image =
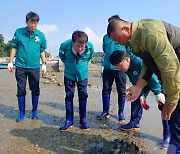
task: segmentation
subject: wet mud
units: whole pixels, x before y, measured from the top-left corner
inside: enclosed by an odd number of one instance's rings
[[[41,84],[40,82],[41,92],[38,110],[39,120],[31,120],[31,111],[32,107],[31,102],[31,94],[27,83],[26,108],[26,116],[24,121],[18,123],[14,121],[18,114],[18,110],[16,94],[16,83],[14,75],[3,69],[0,70],[0,147],[0,153],[3,154],[10,153],[14,154],[25,153],[30,154],[34,153],[53,154],[58,153],[63,154],[89,153],[128,153],[132,154],[139,153],[166,153],[159,148],[162,137],[162,128],[160,116],[160,112],[158,111],[154,96],[151,93],[147,99],[151,107],[150,111],[144,111],[143,117],[141,121],[141,129],[139,133],[131,131],[127,132],[120,130],[120,125],[117,119],[117,94],[115,84],[113,87],[111,96],[110,117],[109,119],[101,120],[97,120],[96,116],[101,113],[102,109],[101,95],[102,85],[102,80],[100,77],[100,66],[90,65],[94,67],[89,73],[88,95],[87,116],[87,122],[91,128],[89,131],[84,131],[79,128],[79,111],[77,93],[77,88],[74,98],[74,124],[72,128],[66,132],[59,132],[59,127],[63,125],[65,120],[65,111],[64,100],[65,96],[63,80],[63,71],[57,71],[57,65],[48,64],[48,72],[45,77],[41,77]],[[127,101],[125,109],[126,123],[129,122],[130,110],[130,103]]]

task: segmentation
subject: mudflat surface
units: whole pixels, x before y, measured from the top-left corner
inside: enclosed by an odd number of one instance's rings
[[[65,120],[65,109],[64,100],[65,96],[63,80],[63,71],[58,72],[54,71],[53,64],[49,63],[48,66],[48,72],[46,77],[41,79],[40,88],[41,86],[41,92],[38,110],[39,120],[31,120],[31,111],[32,107],[31,102],[31,94],[27,83],[26,108],[26,117],[24,121],[18,123],[14,120],[18,115],[18,108],[16,94],[16,82],[14,74],[10,73],[5,69],[0,69],[0,145],[0,153],[3,154],[10,153],[14,154],[35,153],[51,154],[58,153],[66,154],[73,153],[107,153],[113,148],[110,143],[116,139],[122,140],[130,144],[132,142],[136,144],[138,148],[148,153],[165,153],[165,151],[160,149],[160,144],[162,137],[162,133],[161,116],[160,112],[157,108],[157,104],[154,95],[150,93],[147,100],[151,108],[148,112],[144,110],[143,117],[140,124],[141,128],[140,133],[120,131],[120,125],[117,119],[117,94],[115,85],[113,85],[111,96],[110,118],[102,121],[96,119],[96,116],[101,113],[102,109],[101,93],[102,87],[102,80],[99,76],[100,72],[100,66],[91,64],[89,74],[88,96],[87,115],[87,122],[91,128],[89,131],[84,131],[79,128],[79,110],[78,106],[77,89],[74,98],[74,127],[67,132],[59,132],[59,127],[63,125]],[[126,102],[125,111],[126,123],[129,122],[130,114],[130,102]],[[130,86],[129,82],[126,86]]]

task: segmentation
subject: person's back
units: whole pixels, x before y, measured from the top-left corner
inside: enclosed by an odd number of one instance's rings
[[[120,44],[114,41],[106,34],[105,36],[104,34],[103,41],[103,50],[105,54],[104,57],[104,68],[107,69],[114,70],[118,70],[116,67],[111,64],[109,58],[110,60],[110,57],[113,52],[113,51],[117,50],[121,50],[125,52],[126,52],[126,49],[124,45],[120,45]]]
[[[132,36],[129,42],[132,48],[134,53],[141,57],[146,65],[145,64],[143,68],[141,74],[145,74],[146,71],[147,73],[146,67],[152,71],[158,70],[155,72],[159,79],[162,79],[163,85],[165,89],[167,94],[166,99],[168,104],[174,105],[178,103],[175,101],[177,101],[179,97],[180,87],[180,73],[179,62],[174,50],[168,39],[166,30],[162,21],[156,20],[152,20],[148,19],[146,20],[142,20],[138,22],[133,22],[132,25]],[[168,64],[171,63],[171,65]]]
[[[167,35],[169,41],[173,47],[179,60],[180,60],[180,28],[174,26],[168,23],[163,21],[163,23],[166,29]]]

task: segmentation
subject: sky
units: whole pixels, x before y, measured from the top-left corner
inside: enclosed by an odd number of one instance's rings
[[[122,18],[126,20],[131,22],[140,20],[145,18],[149,18],[154,19],[163,20],[172,24],[180,28],[180,10],[179,8],[180,4],[180,0],[126,0],[72,0],[0,0],[0,13],[1,17],[0,22],[0,34],[3,34],[5,42],[11,40],[13,36],[16,29],[22,27],[26,27],[25,17],[27,13],[31,11],[36,12],[40,16],[40,20],[38,25],[38,29],[44,32],[47,42],[47,47],[46,51],[54,56],[58,56],[59,47],[61,43],[71,38],[72,33],[76,30],[81,30],[87,33],[90,42],[94,44],[95,52],[102,52],[102,41],[103,37],[106,33],[107,27],[108,22],[107,21],[110,16],[117,14]]]

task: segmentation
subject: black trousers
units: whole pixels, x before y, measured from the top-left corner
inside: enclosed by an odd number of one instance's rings
[[[110,95],[112,89],[112,85],[115,79],[117,89],[118,95],[120,95],[124,97],[125,97],[126,93],[125,94],[126,88],[126,74],[123,72],[118,70],[114,70],[104,69],[103,72],[103,85],[102,94],[105,95]]]
[[[65,101],[72,101],[74,97],[75,88],[75,84],[77,84],[78,94],[79,100],[83,100],[87,99],[88,95],[87,92],[87,88],[88,80],[86,79],[82,81],[76,82],[78,81],[73,81],[64,76],[65,91],[66,93]]]
[[[180,143],[180,101],[179,99],[178,104],[174,112],[172,113],[171,118],[169,122],[171,135],[172,139],[173,139],[178,142]]]
[[[176,141],[180,143],[180,101],[179,99],[178,104],[174,112],[173,112],[169,121],[170,130],[171,134],[171,137]],[[156,74],[159,80],[162,81],[161,78],[160,72],[157,67],[157,66],[152,58],[149,53],[145,52],[141,52],[141,51],[136,54],[136,55],[140,57],[144,62],[147,65],[148,71],[146,75],[148,75],[143,78],[148,81],[149,77],[151,77],[152,73]]]
[[[25,68],[16,67],[15,75],[17,83],[17,97],[25,96],[26,94],[26,85],[27,79],[28,77],[29,87],[31,91],[32,95],[37,96],[39,96],[40,92],[39,84],[40,76],[40,69],[38,68],[33,69]]]

